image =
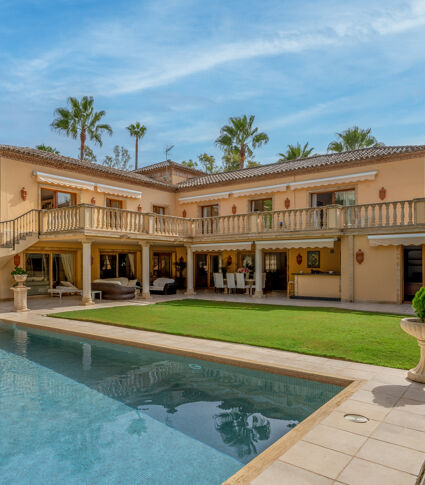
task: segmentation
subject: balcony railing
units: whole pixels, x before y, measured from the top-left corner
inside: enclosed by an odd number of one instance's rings
[[[399,228],[417,225],[425,225],[425,199],[377,203],[349,206],[330,205],[324,207],[274,211],[201,218],[186,218],[110,208],[82,204],[74,207],[45,210],[32,210],[13,220],[0,222],[1,247],[15,247],[16,243],[30,234],[47,234],[70,232],[82,232],[88,234],[120,235],[190,239],[250,235],[268,235],[303,232],[326,231],[344,231],[374,228]]]

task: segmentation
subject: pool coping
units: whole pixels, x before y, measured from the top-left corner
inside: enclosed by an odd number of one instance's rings
[[[23,318],[9,318],[3,314],[0,318],[4,323],[50,332],[95,340],[176,355],[255,370],[336,385],[344,387],[341,391],[283,436],[244,466],[233,475],[224,481],[222,485],[236,485],[247,484],[257,477],[290,448],[299,441],[321,421],[329,415],[342,403],[351,397],[365,380],[339,376],[331,373],[318,372],[297,367],[268,363],[237,357],[231,357],[217,353],[205,352],[185,349],[170,345],[163,345],[155,343],[135,341],[128,338],[123,338],[101,335],[99,333],[55,326],[55,320],[61,323],[79,322],[84,324],[89,323],[98,327],[111,327],[106,324],[64,319],[43,315],[37,315],[40,319],[47,318],[46,325],[42,323],[32,323]],[[137,329],[128,329],[137,332],[141,331]]]

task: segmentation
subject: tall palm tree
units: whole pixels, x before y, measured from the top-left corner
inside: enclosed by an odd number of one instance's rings
[[[288,147],[285,153],[279,153],[280,158],[277,162],[283,162],[291,160],[306,158],[310,156],[314,149],[314,147],[309,147],[309,142],[306,142],[302,147],[299,142],[295,145],[288,144]]]
[[[377,141],[377,140],[371,133],[371,128],[366,129],[362,129],[357,126],[354,126],[340,133],[335,133],[339,139],[331,142],[328,146],[328,151],[333,152],[341,152],[370,147],[384,146],[384,144]]]
[[[135,156],[135,168],[137,171],[138,165],[138,141],[143,138],[145,134],[147,129],[145,125],[141,125],[139,122],[135,122],[137,123],[130,124],[127,128],[130,134],[130,136],[135,137],[136,141]]]
[[[247,155],[251,157],[254,149],[268,142],[269,138],[267,134],[263,132],[259,132],[257,127],[253,128],[253,123],[255,119],[254,114],[248,117],[245,115],[242,117],[233,117],[229,118],[229,124],[222,127],[220,132],[220,136],[216,139],[216,145],[222,149],[225,153],[231,153],[237,150],[240,156],[240,168],[244,168],[245,160]]]
[[[93,97],[84,96],[79,100],[73,97],[69,97],[67,101],[70,108],[57,108],[54,113],[56,117],[50,126],[56,131],[61,132],[75,139],[80,136],[80,159],[84,160],[85,145],[87,137],[96,144],[102,147],[102,134],[105,132],[112,136],[112,130],[109,124],[98,123],[105,115],[105,111],[94,112],[94,101]]]

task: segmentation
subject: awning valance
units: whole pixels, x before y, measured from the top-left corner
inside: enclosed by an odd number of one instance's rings
[[[315,187],[320,186],[333,185],[337,183],[350,183],[367,180],[374,180],[378,171],[374,171],[363,172],[357,173],[337,176],[321,178],[305,180],[296,182],[291,182],[289,185],[290,189],[293,190],[304,188]]]
[[[402,245],[406,246],[413,245],[420,245],[425,244],[425,233],[412,233],[408,234],[402,234],[380,235],[371,235],[367,236],[370,246],[389,246],[396,245],[394,246]]]
[[[86,190],[94,190],[95,184],[91,182],[77,179],[60,176],[41,172],[35,171],[34,170],[33,174],[38,182],[42,182],[42,183],[71,188]]]
[[[142,194],[142,192],[129,189],[101,184],[96,184],[96,189],[97,187],[98,192],[102,192],[107,194],[120,196],[124,197],[137,198],[137,199],[141,198]]]
[[[200,201],[213,200],[228,198],[230,193],[228,192],[221,192],[217,193],[206,194],[202,195],[192,196],[183,197],[179,198],[179,202],[182,203],[192,203]]]
[[[225,243],[219,243],[201,244],[191,245],[192,250],[197,252],[210,251],[234,250],[251,250],[251,242],[229,242]]]
[[[260,241],[256,242],[256,247],[260,249],[278,249],[301,248],[333,248],[336,238],[330,238],[326,239],[312,239],[284,240],[264,241]]]

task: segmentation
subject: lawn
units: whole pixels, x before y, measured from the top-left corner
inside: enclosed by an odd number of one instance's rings
[[[179,300],[143,306],[125,306],[62,312],[50,316],[115,325],[180,335],[247,344],[321,356],[331,357],[365,363],[407,369],[413,367],[418,361],[419,349],[415,339],[404,333],[400,328],[401,316],[397,315],[324,308],[264,305],[200,300]]]

